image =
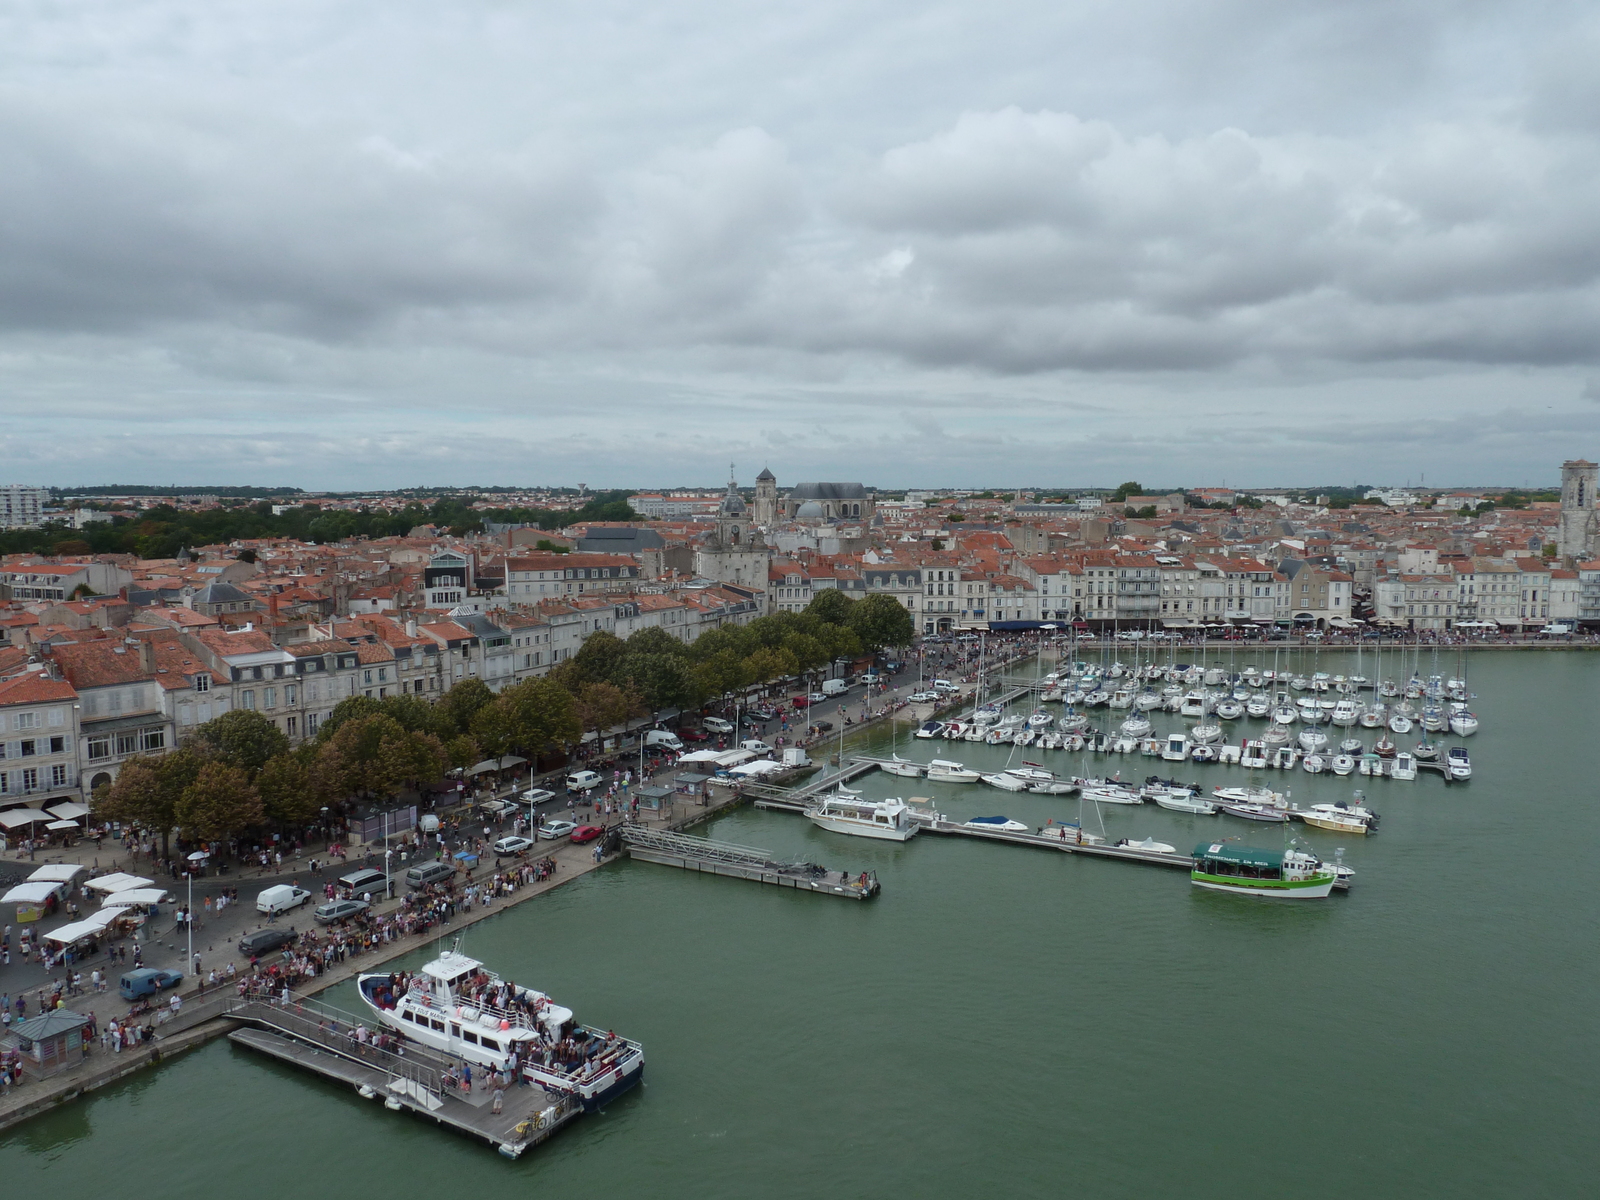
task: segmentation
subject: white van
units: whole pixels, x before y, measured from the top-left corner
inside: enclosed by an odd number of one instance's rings
[[[751,738],[741,742],[740,746],[742,750],[758,754],[769,754],[773,752],[773,747],[759,739]]]
[[[568,775],[564,783],[568,789],[573,791],[586,792],[602,784],[602,777],[597,773],[591,770],[581,770]]]
[[[821,685],[821,690],[824,695],[830,697],[841,695],[847,691],[849,686],[846,680],[838,678],[824,680]]]
[[[933,681],[932,687],[935,691],[944,692],[954,692],[959,690],[958,685],[948,680],[942,679],[937,679]]]
[[[682,741],[673,733],[663,730],[652,730],[645,733],[644,741],[645,747],[662,747],[673,752],[681,752],[684,748]]]
[[[302,905],[311,899],[311,892],[288,885],[275,885],[264,890],[258,894],[256,905],[258,912],[275,915],[291,910]]]
[[[734,726],[727,720],[716,717],[707,717],[702,720],[703,727],[712,732],[726,735],[734,732]]]

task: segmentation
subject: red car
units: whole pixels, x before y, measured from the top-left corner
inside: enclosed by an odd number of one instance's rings
[[[809,708],[810,700],[808,695],[803,694],[794,696],[790,699],[795,710]]]
[[[570,842],[581,844],[591,842],[601,837],[605,832],[602,828],[591,825],[579,825],[570,836]]]

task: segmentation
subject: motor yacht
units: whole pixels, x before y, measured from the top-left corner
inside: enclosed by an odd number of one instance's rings
[[[885,773],[905,777],[921,777],[926,769],[924,764],[914,762],[903,759],[896,755],[892,755],[890,760],[880,763],[880,767]]]
[[[923,723],[915,732],[914,737],[927,739],[940,737],[945,731],[946,727],[944,723],[936,720],[931,720]]]
[[[973,818],[963,823],[964,827],[984,832],[1025,833],[1029,831],[1029,826],[1004,816]]]
[[[1452,779],[1464,781],[1471,778],[1472,771],[1470,757],[1467,750],[1461,746],[1454,746],[1449,749],[1447,756],[1447,766]]]
[[[1360,711],[1355,701],[1348,699],[1340,699],[1334,707],[1331,716],[1331,722],[1336,725],[1347,727],[1355,724],[1359,718]]]
[[[1165,746],[1161,755],[1164,760],[1171,761],[1187,761],[1189,756],[1190,744],[1188,736],[1183,732],[1168,734]]]
[[[520,1061],[523,1078],[553,1093],[578,1096],[586,1109],[599,1108],[641,1080],[645,1056],[639,1043],[579,1024],[572,1010],[555,1003],[544,993],[505,981],[459,951],[460,941],[414,972],[363,973],[357,979],[359,995],[378,1022],[417,1043],[461,1061],[507,1071]]]
[[[921,827],[911,816],[911,810],[899,799],[872,800],[840,794],[834,794],[823,798],[815,805],[806,809],[805,814],[813,823],[828,831],[873,839],[903,842],[914,836]]]
[[[980,772],[968,769],[960,762],[934,759],[928,764],[926,770],[926,777],[930,782],[969,783],[977,782],[980,777]]]

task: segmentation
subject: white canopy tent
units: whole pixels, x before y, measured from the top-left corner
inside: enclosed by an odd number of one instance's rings
[[[61,881],[46,881],[25,882],[14,886],[0,897],[0,903],[35,904],[44,903],[53,895],[61,891],[65,884]]]
[[[87,807],[77,803],[70,801],[47,806],[50,814],[58,819],[71,820],[88,816],[90,811]]]
[[[137,887],[147,887],[152,885],[154,881],[150,879],[118,872],[91,879],[84,884],[85,888],[108,894]]]
[[[719,761],[721,755],[726,752],[714,750],[699,750],[682,755],[677,761],[677,765]]]
[[[154,887],[146,888],[129,888],[113,893],[102,900],[102,908],[121,906],[137,906],[158,904],[165,901],[168,894],[163,889]]]
[[[88,873],[89,868],[80,864],[62,863],[58,864],[47,864],[36,869],[28,876],[29,881],[73,882],[80,875]]]
[[[493,771],[501,770],[524,764],[529,760],[511,754],[498,759],[486,760],[480,762],[467,769],[467,775],[475,775]]]
[[[53,818],[48,814],[37,809],[24,808],[5,811],[0,811],[0,824],[9,829],[22,827],[39,822],[49,822]]]
[[[113,922],[127,914],[123,907],[102,909],[88,918],[62,927],[50,933],[46,933],[43,937],[65,945],[102,932]]]
[[[730,774],[741,777],[757,777],[782,772],[785,768],[783,764],[770,760],[759,760],[730,768]]]
[[[49,830],[57,831],[66,830],[75,830],[79,828],[77,822],[70,820],[55,820],[49,822],[46,827]]]

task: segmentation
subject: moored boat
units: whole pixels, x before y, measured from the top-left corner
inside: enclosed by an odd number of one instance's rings
[[[922,827],[911,818],[911,810],[899,799],[870,800],[843,794],[835,794],[822,798],[819,803],[805,810],[805,815],[815,824],[827,831],[880,840],[907,842]]]
[[[1198,844],[1193,853],[1192,883],[1206,889],[1267,898],[1325,898],[1330,894],[1337,874],[1313,854],[1297,846],[1281,851],[1244,847],[1232,842],[1212,842]]]
[[[415,972],[371,973],[358,976],[358,994],[380,1023],[417,1043],[463,1061],[500,1070],[515,1071],[550,1092],[576,1095],[587,1109],[598,1108],[637,1083],[643,1074],[644,1054],[640,1044],[579,1024],[571,1010],[553,1002],[546,994],[505,981],[459,951],[459,942]]]

